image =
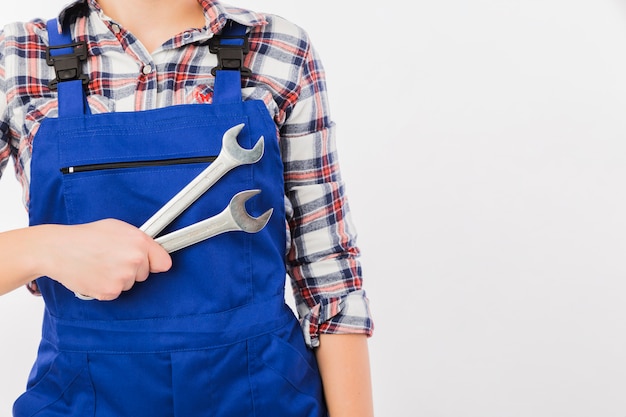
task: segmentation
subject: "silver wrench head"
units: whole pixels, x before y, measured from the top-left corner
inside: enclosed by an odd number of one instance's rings
[[[239,228],[243,231],[250,233],[257,233],[265,227],[269,220],[273,212],[273,208],[268,210],[258,217],[254,217],[250,216],[246,209],[245,204],[249,199],[261,192],[261,190],[255,189],[251,190],[248,190],[237,193],[231,200],[229,204],[229,209],[233,219]]]
[[[222,140],[222,150],[226,152],[231,158],[243,164],[250,164],[258,162],[264,154],[264,136],[260,137],[252,149],[247,149],[240,146],[236,138],[246,124],[242,123],[227,130],[224,134]]]

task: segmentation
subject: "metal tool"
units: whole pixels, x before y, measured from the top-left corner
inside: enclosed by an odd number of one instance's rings
[[[260,160],[264,151],[264,139],[262,135],[253,148],[249,150],[241,147],[237,141],[237,136],[245,124],[240,124],[231,128],[224,133],[222,140],[222,148],[217,158],[211,164],[180,191],[139,228],[153,238],[168,225],[224,175],[237,166],[254,163]]]
[[[262,191],[259,190],[247,190],[238,193],[232,198],[228,206],[219,214],[157,238],[155,241],[170,253],[201,241],[229,231],[243,231],[249,233],[256,233],[263,229],[269,220],[273,212],[273,208],[268,210],[258,217],[253,217],[248,214],[245,206],[245,202]]]
[[[264,139],[262,135],[252,149],[246,149],[240,146],[236,138],[245,124],[239,124],[227,130],[223,135],[221,151],[213,163],[198,175],[164,205],[149,219],[139,228],[153,238],[168,225],[229,171],[239,166],[258,162],[264,154]],[[238,193],[233,197],[228,205],[221,213],[155,239],[160,244],[170,253],[222,233],[233,231],[242,231],[254,234],[264,228],[273,213],[273,209],[268,210],[258,217],[251,217],[246,210],[245,203],[251,198],[261,192],[260,190],[247,190]],[[75,292],[76,297],[82,300],[91,300],[95,298]]]

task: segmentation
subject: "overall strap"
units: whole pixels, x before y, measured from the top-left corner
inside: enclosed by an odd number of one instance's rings
[[[251,75],[251,70],[243,66],[244,60],[244,55],[249,52],[248,35],[246,26],[230,20],[219,35],[215,35],[209,42],[210,51],[217,54],[218,58],[218,65],[212,70],[212,74],[216,77],[215,81],[213,103],[218,104],[237,103],[242,101],[241,90],[241,77]]]
[[[59,117],[75,116],[89,114],[89,107],[86,102],[84,87],[88,81],[87,76],[82,74],[82,61],[86,60],[87,49],[85,42],[72,42],[71,34],[68,27],[64,27],[62,32],[58,31],[58,19],[52,19],[47,22],[49,45],[47,49],[47,64],[55,67],[55,79],[50,82],[50,89],[58,89]],[[248,53],[249,49],[247,33],[247,27],[236,22],[229,21],[220,35],[214,36],[210,42],[210,52],[218,54],[218,66],[212,71],[216,78],[214,89],[214,104],[221,104],[241,102],[241,75],[250,75],[250,70],[243,66],[244,55]]]
[[[59,117],[65,117],[78,116],[90,113],[86,100],[84,87],[88,82],[87,76],[82,74],[82,63],[87,57],[87,48],[85,42],[73,42],[69,27],[64,27],[61,33],[57,30],[59,26],[57,19],[52,19],[47,22],[47,28],[49,40],[49,45],[46,49],[46,59],[49,66],[55,66],[55,78],[48,83],[51,90],[58,90],[58,107]]]

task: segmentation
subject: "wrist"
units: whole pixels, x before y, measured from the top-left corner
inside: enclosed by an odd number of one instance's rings
[[[55,254],[58,247],[63,247],[61,240],[64,235],[63,226],[50,224],[42,225],[29,227],[28,247],[23,253],[26,255],[25,264],[28,265],[26,269],[31,281],[42,276],[50,275],[55,267],[59,266],[59,259]]]

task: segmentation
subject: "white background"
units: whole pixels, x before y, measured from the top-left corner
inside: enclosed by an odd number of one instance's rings
[[[377,416],[406,417],[626,417],[626,404],[626,139],[626,5],[621,0],[477,0],[318,2],[244,0],[236,3],[290,18],[308,30],[326,66],[334,119],[338,123],[340,156],[356,224],[359,230],[366,284],[376,322],[376,335],[370,340]],[[0,416],[8,416],[12,400],[21,392],[35,352],[42,302],[19,290],[0,298]],[[65,3],[58,0],[24,0],[2,6],[1,23],[38,16],[49,18]],[[11,228],[26,224],[11,167],[0,184],[2,196],[1,228]]]

